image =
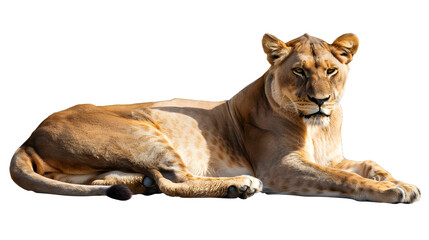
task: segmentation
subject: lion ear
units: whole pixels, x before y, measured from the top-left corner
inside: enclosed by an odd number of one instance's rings
[[[291,51],[291,47],[289,47],[283,42],[274,36],[268,33],[263,36],[262,43],[264,52],[267,54],[267,59],[270,64],[274,64],[275,62],[280,61],[286,57],[290,52]]]
[[[339,37],[331,44],[332,50],[332,51],[337,58],[343,63],[347,64],[352,61],[353,57],[353,56],[357,51],[359,45],[359,41],[356,35],[355,35],[351,33],[347,33]]]

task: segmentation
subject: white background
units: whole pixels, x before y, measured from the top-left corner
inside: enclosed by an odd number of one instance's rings
[[[0,6],[0,119],[1,189],[0,238],[5,239],[163,239],[230,239],[234,238],[293,239],[377,239],[423,239],[427,237],[428,209],[428,109],[428,26],[427,4],[415,1],[321,1],[211,1],[85,1],[1,1]],[[331,42],[344,33],[353,32],[360,38],[360,47],[352,63],[344,99],[343,143],[345,156],[357,160],[374,159],[400,180],[418,185],[424,195],[421,201],[411,205],[380,204],[342,199],[259,194],[247,200],[169,198],[164,195],[135,196],[128,202],[115,201],[105,197],[69,197],[41,194],[25,191],[11,181],[8,171],[10,157],[42,120],[52,113],[79,103],[90,103],[101,105],[165,100],[175,97],[206,100],[226,100],[260,76],[270,67],[261,46],[262,35],[267,32],[287,41],[306,33]]]

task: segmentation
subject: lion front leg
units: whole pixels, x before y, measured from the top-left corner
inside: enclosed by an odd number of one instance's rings
[[[355,173],[365,178],[371,179],[377,181],[387,181],[393,183],[404,192],[405,202],[414,202],[420,199],[421,193],[417,187],[413,185],[404,183],[393,178],[391,174],[382,168],[381,166],[374,162],[369,160],[365,161],[356,161],[344,159],[333,167],[346,171]]]
[[[356,161],[345,159],[340,162],[334,166],[335,168],[350,172],[353,172],[365,178],[367,178],[378,181],[392,181],[394,180],[390,173],[385,170],[375,162],[369,160],[365,161]]]
[[[260,176],[265,186],[264,191],[266,192],[291,194],[295,195],[318,196],[345,197],[363,201],[368,201],[394,203],[410,203],[418,200],[420,196],[418,191],[409,191],[409,187],[401,186],[389,181],[377,181],[363,177],[357,174],[339,169],[322,166],[302,159],[293,159],[291,160],[285,159],[277,166],[271,169],[266,176]]]

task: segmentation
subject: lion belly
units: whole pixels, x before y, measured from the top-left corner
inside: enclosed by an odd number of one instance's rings
[[[170,109],[152,109],[152,116],[174,148],[182,158],[188,169],[192,174],[200,176],[222,177],[226,177],[242,175],[254,175],[250,165],[243,155],[231,142],[226,135],[230,126],[221,125],[215,121],[213,117],[209,114],[200,114],[202,110],[180,108],[173,111]]]

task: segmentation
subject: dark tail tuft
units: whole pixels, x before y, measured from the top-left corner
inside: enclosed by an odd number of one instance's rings
[[[106,195],[111,198],[124,201],[127,200],[129,200],[132,196],[132,192],[126,187],[122,185],[114,185],[112,186],[106,190]]]

